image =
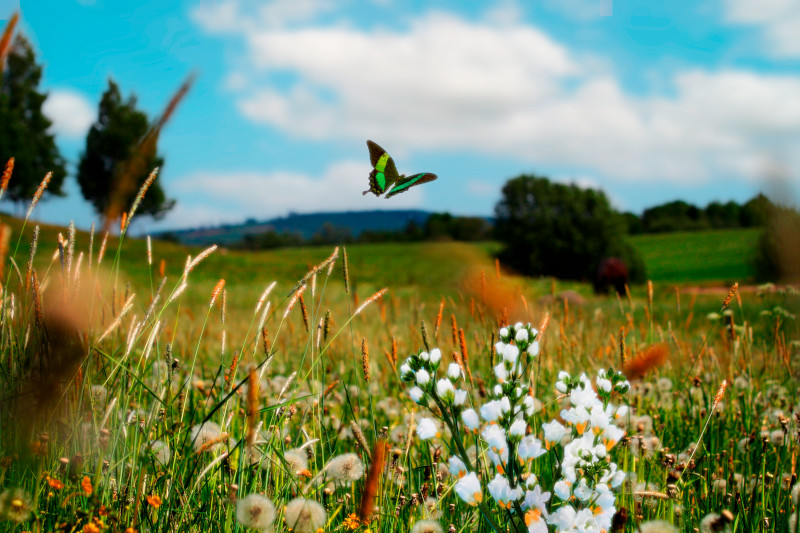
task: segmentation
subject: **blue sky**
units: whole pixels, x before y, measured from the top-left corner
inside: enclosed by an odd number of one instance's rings
[[[31,39],[44,68],[43,88],[51,93],[46,106],[60,146],[73,171],[109,76],[127,93],[135,92],[141,107],[154,117],[191,70],[199,72],[197,82],[161,136],[160,149],[167,159],[160,178],[168,194],[178,200],[176,209],[160,222],[139,221],[137,231],[268,218],[293,212],[412,207],[463,214],[491,215],[504,181],[525,172],[602,188],[619,208],[635,211],[676,198],[703,204],[713,200],[747,200],[776,176],[796,185],[800,168],[800,26],[800,4],[794,0],[728,0],[617,2],[606,0],[468,1],[318,0],[134,2],[60,0],[41,8],[23,3],[21,30]],[[435,171],[440,180],[387,200],[361,196],[370,170],[365,139],[377,141],[392,154],[401,172]],[[67,197],[40,204],[38,219],[87,227],[95,218],[70,177]]]

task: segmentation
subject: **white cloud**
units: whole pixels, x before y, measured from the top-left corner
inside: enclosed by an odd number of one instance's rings
[[[795,0],[724,0],[724,6],[727,20],[731,23],[760,26],[763,30],[766,43],[766,51],[778,57],[800,57],[800,3]]]
[[[574,20],[584,21],[596,19],[602,17],[612,16],[613,12],[612,0],[545,0],[544,5],[546,8],[558,12],[564,16]]]
[[[71,139],[79,139],[85,136],[95,119],[96,113],[95,108],[85,96],[77,92],[66,89],[55,89],[50,92],[43,105],[42,111],[53,123],[52,127],[56,134]]]
[[[486,19],[492,22],[500,24],[510,24],[517,23],[522,19],[523,15],[522,9],[517,1],[518,0],[498,0],[486,11]]]
[[[291,206],[291,211],[300,213],[349,210],[414,208],[422,205],[424,186],[411,189],[390,199],[377,198],[370,194],[358,194],[368,188],[369,162],[342,161],[333,164],[319,177],[290,172],[257,173],[253,172],[203,172],[187,176],[170,184],[170,191],[177,193],[195,193],[199,190],[210,199],[202,208],[195,208],[193,212],[179,212],[170,216],[162,225],[190,226],[194,222],[210,223],[237,220],[252,216],[260,220],[287,214],[287,206]]]
[[[273,0],[269,2],[247,2],[243,4],[236,0],[219,0],[211,2],[207,2],[194,8],[191,12],[192,18],[208,31],[221,33],[226,32],[252,31],[283,27],[290,24],[306,22],[334,9],[336,4],[331,0]]]
[[[237,103],[244,116],[301,138],[326,139],[378,137],[396,152],[414,149],[452,149],[521,158],[537,165],[559,166],[583,175],[628,180],[667,180],[674,183],[694,184],[720,176],[758,179],[765,158],[786,153],[794,168],[800,168],[800,153],[790,148],[800,142],[800,76],[760,74],[743,70],[683,71],[669,80],[667,94],[635,95],[624,90],[605,61],[579,57],[534,27],[511,22],[471,22],[444,13],[431,13],[411,22],[407,31],[363,30],[341,26],[309,26],[301,28],[250,29],[242,35],[249,49],[254,88],[243,92]],[[289,72],[298,80],[288,87],[259,83],[259,76]]]
[[[240,91],[246,89],[249,85],[250,78],[246,74],[242,72],[230,72],[226,77],[224,83],[225,88],[232,91]]]
[[[195,7],[191,12],[193,19],[209,32],[234,32],[239,30],[242,25],[239,2],[235,1],[229,1],[211,2]]]

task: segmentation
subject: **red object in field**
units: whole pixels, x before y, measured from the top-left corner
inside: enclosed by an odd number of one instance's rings
[[[618,258],[611,257],[603,259],[599,265],[594,287],[597,293],[607,293],[610,286],[613,287],[619,295],[625,295],[625,287],[628,282],[628,269],[624,262]]]

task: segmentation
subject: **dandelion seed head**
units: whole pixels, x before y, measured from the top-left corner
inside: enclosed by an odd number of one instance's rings
[[[303,450],[297,449],[291,449],[286,451],[285,451],[283,456],[289,470],[295,475],[304,470],[308,470],[308,460],[307,455]]]
[[[237,519],[244,527],[262,530],[269,528],[274,522],[276,515],[276,510],[272,501],[265,496],[253,493],[246,496],[237,501],[236,514]]]
[[[700,533],[712,533],[730,531],[726,526],[727,522],[726,518],[717,513],[710,513],[701,520],[699,527]]]
[[[678,533],[678,529],[674,526],[665,521],[657,520],[652,520],[647,522],[643,523],[639,526],[639,533]]]
[[[108,393],[107,389],[101,385],[92,385],[90,389],[90,400],[94,406],[104,406],[106,402]]]
[[[221,430],[219,425],[208,420],[206,423],[194,425],[191,429],[190,441],[193,443],[194,450],[197,452],[201,451],[209,444],[220,439],[221,435]]]
[[[365,470],[364,465],[359,456],[354,453],[347,453],[335,457],[330,460],[325,468],[328,474],[333,479],[345,483],[351,483],[362,478]]]
[[[162,466],[166,466],[171,458],[171,451],[169,445],[162,441],[158,440],[153,440],[148,446],[148,450],[153,456],[156,463]]]
[[[13,522],[19,523],[27,521],[31,515],[31,502],[30,498],[26,492],[19,488],[11,488],[3,491],[0,495],[0,518]]]
[[[421,520],[417,521],[411,529],[411,533],[443,533],[443,529],[439,522],[434,520]]]
[[[296,533],[315,533],[325,525],[327,514],[325,508],[319,503],[315,501],[302,498],[296,498],[287,503],[284,513],[286,525]]]

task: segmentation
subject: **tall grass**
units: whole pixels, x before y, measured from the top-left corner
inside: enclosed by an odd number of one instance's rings
[[[795,293],[739,294],[722,314],[716,297],[682,295],[679,288],[655,285],[652,298],[636,287],[629,298],[592,300],[584,305],[541,296],[550,290],[504,274],[485,260],[478,266],[493,275],[469,273],[440,255],[438,270],[415,270],[384,291],[385,271],[368,280],[363,246],[347,250],[348,266],[343,273],[344,250],[307,249],[310,265],[290,280],[283,269],[276,285],[268,268],[212,250],[206,252],[109,237],[101,254],[100,238],[69,231],[60,240],[41,237],[27,273],[33,229],[15,223],[19,241],[6,264],[0,311],[0,442],[1,530],[21,531],[237,531],[249,526],[331,531],[489,531],[510,528],[515,521],[488,499],[484,510],[470,507],[455,494],[444,441],[420,440],[415,433],[423,411],[411,399],[396,370],[409,354],[440,347],[444,364],[459,363],[468,379],[469,404],[483,404],[489,387],[499,327],[517,321],[539,325],[548,317],[532,387],[542,406],[542,421],[560,417],[562,399],[552,387],[560,371],[593,374],[600,368],[631,369],[630,416],[613,458],[629,474],[616,499],[616,531],[634,532],[646,521],[662,519],[687,532],[718,527],[738,531],[789,531],[798,447],[798,345],[793,313],[798,298]],[[172,260],[162,274],[158,259],[167,250]],[[714,399],[723,380],[730,384],[724,398]],[[484,490],[492,474],[480,470]],[[430,275],[440,285],[420,284]]]

